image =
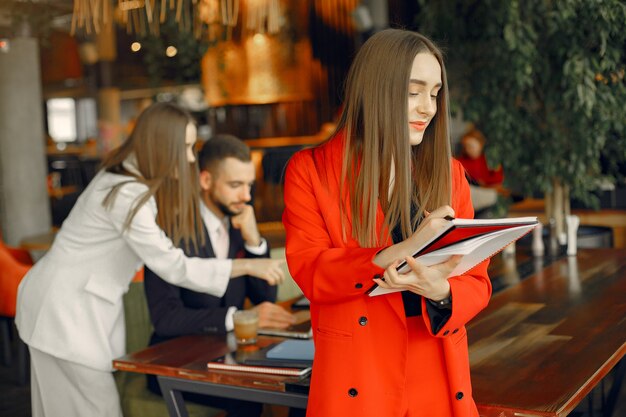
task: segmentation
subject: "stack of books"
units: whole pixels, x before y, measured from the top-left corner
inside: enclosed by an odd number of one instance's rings
[[[267,374],[302,377],[307,376],[311,371],[314,353],[314,346],[312,340],[288,340],[255,350],[239,350],[220,357],[210,361],[207,365],[208,369],[260,373]]]

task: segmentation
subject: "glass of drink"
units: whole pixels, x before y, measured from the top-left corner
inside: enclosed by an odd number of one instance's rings
[[[257,312],[252,310],[239,310],[234,313],[233,319],[234,323],[234,331],[238,346],[239,345],[247,345],[256,343],[259,320]]]

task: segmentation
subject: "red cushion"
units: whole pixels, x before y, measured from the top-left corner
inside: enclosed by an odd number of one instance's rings
[[[144,280],[144,268],[142,267],[141,269],[137,271],[132,281],[133,282],[143,282]]]
[[[21,263],[27,265],[33,265],[33,261],[31,256],[29,252],[26,250],[18,248],[11,247],[9,246],[5,246],[13,257],[15,259]]]
[[[33,261],[31,255],[27,250],[19,248],[8,246],[4,243],[2,238],[2,234],[0,232],[0,247],[6,248],[13,257],[20,262],[27,265],[33,265]]]
[[[16,310],[17,289],[20,282],[31,267],[20,262],[15,259],[4,245],[0,245],[0,316],[14,317]]]

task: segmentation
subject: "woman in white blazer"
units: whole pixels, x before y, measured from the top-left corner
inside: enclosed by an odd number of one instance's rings
[[[82,194],[57,235],[50,251],[34,266],[23,280],[18,291],[16,322],[20,336],[29,347],[31,358],[32,416],[121,416],[119,398],[112,374],[112,359],[125,354],[125,331],[122,298],[135,274],[144,264],[172,284],[222,297],[229,281],[216,279],[212,271],[216,266],[216,259],[189,258],[172,242],[202,243],[203,236],[193,218],[199,218],[198,207],[197,167],[192,147],[196,139],[196,129],[189,114],[172,103],[156,103],[144,111],[127,141],[104,160],[103,167]],[[251,271],[245,260],[232,262],[231,277],[250,274],[276,285],[283,279],[281,264],[273,259]]]

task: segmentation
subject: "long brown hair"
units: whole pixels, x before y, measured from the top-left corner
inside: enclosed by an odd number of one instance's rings
[[[102,168],[109,172],[125,175],[133,178],[115,185],[104,199],[103,206],[108,208],[112,205],[120,188],[130,182],[138,182],[148,186],[148,191],[137,198],[127,216],[124,228],[129,228],[133,218],[145,203],[154,196],[158,209],[157,222],[174,243],[192,244],[197,248],[198,242],[204,243],[204,235],[201,228],[199,209],[198,167],[196,162],[189,164],[187,155],[186,132],[187,125],[193,122],[193,117],[186,111],[173,103],[155,103],[142,112],[129,138],[118,148],[112,151],[103,161]],[[125,168],[123,162],[133,158],[140,175]]]
[[[429,39],[417,33],[403,30],[387,29],[372,36],[359,50],[348,73],[344,106],[336,131],[345,133],[345,147],[342,171],[342,196],[347,188],[352,216],[352,236],[364,247],[372,247],[380,244],[386,240],[384,230],[390,230],[399,222],[403,237],[408,238],[426,210],[430,211],[451,201],[451,172],[450,161],[448,92],[445,68],[441,52]],[[417,54],[423,52],[431,53],[441,65],[442,86],[437,97],[437,112],[425,132],[421,145],[410,146],[407,109],[408,89],[412,64]],[[379,201],[384,213],[383,230],[376,229],[376,212]],[[342,197],[342,219],[344,230],[348,223],[345,204]],[[390,191],[391,165],[395,165],[395,178],[391,196]],[[411,219],[411,202],[418,208],[417,215]]]

